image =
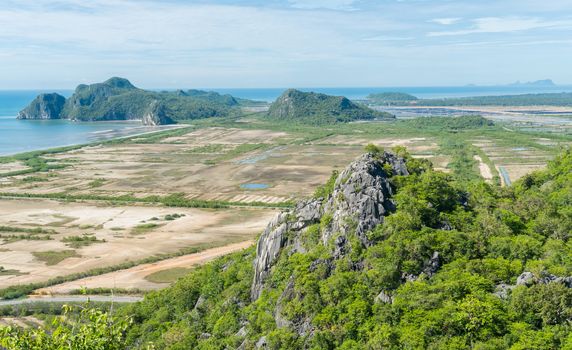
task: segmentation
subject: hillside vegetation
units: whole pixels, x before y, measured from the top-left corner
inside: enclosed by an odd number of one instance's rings
[[[369,155],[362,157],[340,174],[334,174],[331,180],[317,192],[318,198],[299,204],[297,208],[275,220],[261,237],[257,247],[218,260],[195,271],[170,288],[147,296],[144,301],[124,311],[135,321],[128,334],[128,341],[139,346],[152,342],[159,348],[182,349],[268,348],[273,349],[383,349],[550,349],[571,347],[572,293],[572,250],[570,235],[572,228],[572,151],[566,150],[550,164],[547,170],[528,175],[509,189],[502,189],[479,182],[461,184],[449,175],[433,171],[426,162],[412,159],[400,148],[396,153],[405,158],[406,170],[400,160],[371,146]],[[356,195],[375,199],[373,212],[367,205],[354,213],[349,205]],[[369,177],[373,178],[370,186],[362,182]]]
[[[332,96],[324,94],[311,92],[304,92],[292,89],[289,89],[284,92],[270,107],[266,117],[272,120],[308,124],[329,124],[343,122],[389,118],[395,118],[390,114],[376,111],[361,105],[359,105],[342,96]]]
[[[72,96],[66,100],[63,96],[56,94],[43,94],[39,96],[27,107],[19,113],[18,118],[23,119],[66,119],[84,121],[123,120],[142,119],[145,124],[154,125],[175,123],[173,122],[212,117],[225,117],[238,114],[240,104],[248,102],[244,100],[238,101],[229,95],[221,95],[215,92],[210,92],[195,90],[167,92],[159,92],[149,91],[137,88],[126,79],[114,77],[104,82],[90,85],[79,85]]]

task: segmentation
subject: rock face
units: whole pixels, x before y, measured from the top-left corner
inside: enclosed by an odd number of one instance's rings
[[[251,299],[256,301],[264,288],[264,282],[284,247],[288,246],[294,251],[303,251],[303,245],[300,238],[301,234],[310,226],[321,222],[325,227],[322,231],[320,240],[325,244],[333,238],[335,250],[332,255],[334,259],[344,256],[349,248],[347,244],[350,235],[356,235],[364,246],[370,245],[365,233],[384,221],[384,217],[396,208],[392,200],[393,192],[389,181],[390,173],[397,175],[408,175],[405,161],[391,153],[386,152],[379,155],[366,154],[358,158],[339,174],[336,180],[333,191],[327,198],[318,198],[300,202],[294,209],[280,213],[271,221],[259,239],[257,246],[257,254],[254,264],[254,278],[251,289]]]
[[[158,101],[154,101],[149,107],[147,111],[143,117],[142,122],[145,125],[160,125],[173,124],[174,122],[168,115],[165,105]]]
[[[50,93],[48,94],[42,94],[38,96],[23,110],[17,116],[18,119],[59,119],[63,110],[66,98],[56,93]]]
[[[309,92],[304,92],[293,89],[288,89],[270,106],[267,116],[271,119],[285,121],[293,121],[317,124],[324,123],[347,122],[357,120],[369,120],[379,118],[394,118],[391,114],[379,112],[352,102],[348,99],[342,96],[330,96],[325,94]]]

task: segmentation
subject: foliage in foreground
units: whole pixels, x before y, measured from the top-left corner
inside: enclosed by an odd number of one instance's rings
[[[116,316],[92,307],[88,304],[78,308],[66,305],[63,306],[63,314],[54,318],[51,326],[46,329],[42,328],[34,328],[26,329],[11,327],[0,328],[0,347],[12,350],[59,350],[63,349],[84,350],[121,350],[127,348],[125,333],[131,323],[130,317]]]

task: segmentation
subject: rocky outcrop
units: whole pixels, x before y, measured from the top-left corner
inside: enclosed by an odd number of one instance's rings
[[[143,125],[160,125],[173,124],[174,122],[168,115],[167,109],[164,104],[158,101],[153,101],[150,105],[147,111],[144,115],[142,121]]]
[[[516,285],[512,285],[503,283],[496,285],[495,290],[493,294],[502,299],[508,299],[510,294],[513,289],[519,286],[524,286],[529,287],[540,284],[544,285],[556,283],[560,283],[568,288],[572,288],[572,276],[562,277],[557,276],[552,274],[544,273],[539,277],[535,276],[532,272],[526,271],[517,277]]]
[[[343,171],[339,174],[332,194],[324,206],[324,210],[332,215],[332,220],[322,234],[322,240],[325,244],[334,233],[341,233],[342,237],[350,233],[355,233],[365,246],[370,245],[365,234],[383,221],[383,217],[395,209],[392,199],[393,191],[389,182],[389,177],[393,175],[408,175],[407,169],[404,160],[386,152],[379,157],[370,153],[365,154],[352,163]]]
[[[66,100],[64,97],[56,93],[49,93],[47,94],[41,94],[34,99],[25,109],[19,112],[17,118],[20,119],[60,119]]]
[[[315,223],[318,223],[322,215],[322,209],[321,201],[317,199],[300,202],[293,211],[285,211],[280,213],[272,219],[258,241],[257,246],[257,256],[254,265],[254,280],[251,291],[251,298],[254,300],[258,298],[262,290],[263,282],[269,272],[271,267],[277,259],[282,249],[286,244],[288,240],[287,233],[290,231],[300,231]]]
[[[342,257],[349,251],[348,242],[351,234],[357,237],[364,246],[371,245],[365,234],[383,221],[384,217],[396,208],[392,200],[393,192],[389,178],[393,175],[407,175],[408,171],[404,160],[391,153],[385,152],[381,154],[365,154],[357,159],[338,175],[332,193],[326,198],[316,198],[300,202],[294,209],[280,213],[271,221],[259,239],[257,245],[257,254],[254,264],[254,278],[251,288],[251,299],[256,301],[264,288],[264,282],[274,264],[286,246],[291,252],[304,250],[301,234],[310,226],[321,222],[322,228],[320,239],[324,245],[332,239],[334,243],[333,260]],[[330,262],[323,261],[315,263],[325,263],[330,264]]]
[[[560,283],[564,284],[568,288],[572,288],[572,276],[563,277],[559,277],[552,274],[544,274],[540,277],[536,277],[532,272],[523,272],[517,279],[516,286],[522,285],[529,286],[536,284],[543,284]]]

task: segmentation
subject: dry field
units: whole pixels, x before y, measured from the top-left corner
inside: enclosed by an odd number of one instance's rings
[[[19,271],[18,275],[0,275],[0,287],[5,287],[10,285],[44,281],[51,278],[89,270],[95,268],[113,265],[128,261],[135,261],[161,253],[174,253],[185,247],[220,246],[235,242],[250,240],[263,229],[275,212],[271,209],[232,208],[223,210],[207,209],[192,209],[140,206],[115,206],[80,203],[70,203],[42,200],[0,200],[0,225],[17,228],[28,228],[41,227],[55,232],[49,234],[52,240],[5,240],[1,246],[0,265],[6,269]],[[52,265],[37,257],[37,252],[64,252],[72,250],[75,254]],[[66,237],[84,235],[96,237],[97,241],[82,247],[70,247],[71,242],[66,242]],[[173,220],[166,220],[165,216],[174,214],[185,215]]]
[[[544,139],[532,138],[530,144],[521,146],[507,145],[499,139],[482,137],[472,140],[472,145],[482,150],[494,165],[498,172],[505,171],[511,183],[517,180],[528,173],[545,167],[547,162],[554,157],[554,151],[557,147],[556,143],[549,139]],[[501,175],[502,184],[506,184],[504,180]],[[565,145],[565,142],[560,145]],[[549,148],[544,146],[551,146]]]

